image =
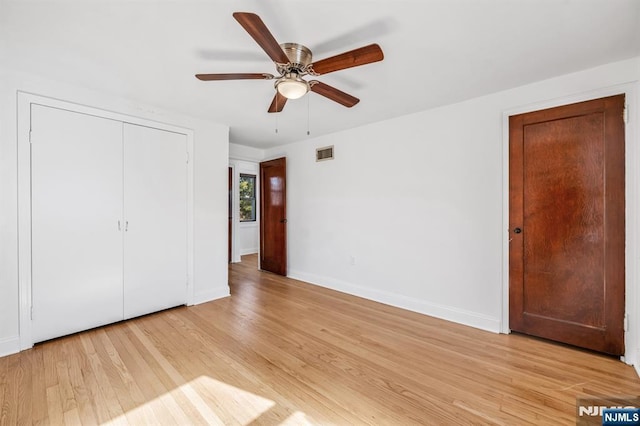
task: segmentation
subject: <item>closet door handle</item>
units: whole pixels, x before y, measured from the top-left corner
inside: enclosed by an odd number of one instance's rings
[[[126,221],[125,224],[125,232],[128,232],[128,221]]]
[[[118,231],[121,231],[121,222],[122,221],[118,220]]]

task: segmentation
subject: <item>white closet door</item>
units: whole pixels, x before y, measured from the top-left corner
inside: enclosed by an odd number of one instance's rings
[[[32,325],[33,341],[37,342],[91,328],[123,319],[122,256],[122,233],[118,228],[118,221],[122,219],[122,123],[92,116],[44,106],[32,105],[31,115],[32,125],[32,274],[33,320]]]
[[[136,125],[124,124],[124,215],[126,228],[124,250],[124,311],[125,319],[187,303],[187,141],[185,135]]]

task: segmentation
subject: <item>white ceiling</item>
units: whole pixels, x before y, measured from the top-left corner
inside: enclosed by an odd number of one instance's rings
[[[0,0],[0,59],[14,69],[43,74],[51,78],[230,126],[230,142],[264,148],[307,138],[307,127],[316,136],[447,104],[606,63],[640,55],[640,0],[303,0],[108,0],[41,1],[25,0]],[[351,110],[313,93],[294,101],[289,101],[281,114],[266,113],[274,94],[273,81],[254,80],[202,82],[193,77],[195,73],[250,72],[277,74],[271,60],[232,17],[233,11],[257,12],[279,42],[297,42],[310,47],[316,60],[376,42],[384,49],[385,61],[328,74],[317,79],[362,99]]]

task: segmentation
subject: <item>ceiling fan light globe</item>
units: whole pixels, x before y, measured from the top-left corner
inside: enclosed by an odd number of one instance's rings
[[[309,86],[307,82],[301,79],[285,79],[277,83],[276,88],[280,94],[288,99],[297,99],[305,95],[309,90]]]

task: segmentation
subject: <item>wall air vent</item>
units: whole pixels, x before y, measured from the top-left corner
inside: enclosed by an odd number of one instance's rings
[[[319,161],[332,160],[334,159],[334,146],[326,146],[328,147],[317,148],[316,151],[316,161],[319,162]]]

